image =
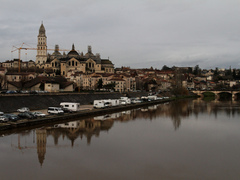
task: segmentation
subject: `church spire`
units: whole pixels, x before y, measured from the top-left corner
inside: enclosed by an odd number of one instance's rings
[[[45,28],[43,24],[43,22],[42,22],[40,27],[39,30],[38,38],[37,51],[36,60],[36,64],[45,64],[47,60],[47,40]]]
[[[43,24],[43,20],[39,29],[39,37],[41,35],[45,36],[45,28]]]

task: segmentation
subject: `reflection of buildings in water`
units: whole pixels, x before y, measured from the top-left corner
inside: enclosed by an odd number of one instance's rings
[[[72,141],[72,146],[74,146],[74,142],[79,136],[81,139],[85,136],[87,138],[87,142],[89,145],[91,141],[91,137],[94,136],[98,137],[100,133],[101,130],[107,130],[107,131],[112,127],[113,123],[113,121],[109,120],[104,121],[100,120],[86,119],[87,120],[75,121],[62,124],[55,125],[53,129],[49,130],[52,132],[50,132],[52,136],[58,135],[60,133],[64,138],[65,136]],[[59,136],[56,137],[59,138]]]
[[[37,150],[39,162],[42,165],[44,161],[46,150],[47,136],[51,135],[54,139],[55,146],[58,145],[58,139],[61,137],[65,138],[66,136],[71,142],[71,146],[74,146],[75,139],[86,137],[88,145],[89,143],[90,145],[92,136],[99,137],[101,131],[108,131],[113,125],[114,121],[119,121],[123,122],[138,119],[144,119],[149,120],[154,119],[158,117],[170,117],[173,123],[174,128],[177,129],[181,126],[181,118],[190,116],[191,114],[196,115],[202,113],[217,114],[217,112],[221,111],[229,115],[240,114],[239,103],[225,102],[208,102],[196,100],[183,100],[179,101],[175,101],[167,104],[160,104],[156,106],[149,106],[147,111],[142,111],[140,108],[122,112],[110,114],[103,116],[98,116],[94,118],[91,118],[84,120],[68,122],[56,125],[52,128],[40,129],[36,130],[37,144]],[[29,135],[29,131],[28,133],[23,135]]]
[[[98,116],[94,117],[94,120],[99,120],[103,121],[106,120],[110,120],[110,119],[114,120],[120,117],[121,115],[121,113],[114,113],[112,114],[108,114],[100,116]]]
[[[219,112],[223,112],[230,116],[231,115],[239,114],[240,113],[239,108],[240,103],[237,101],[221,101],[215,100],[207,102],[202,100],[197,100],[199,101],[193,100],[192,103],[194,107],[195,116],[196,115],[200,114],[198,113],[203,113],[207,112],[210,116],[212,114],[216,117]]]
[[[47,144],[47,136],[51,135],[54,139],[55,146],[58,145],[58,141],[61,136],[64,139],[66,136],[71,142],[71,146],[74,146],[75,139],[86,137],[88,145],[89,143],[90,145],[92,136],[99,137],[101,131],[108,131],[113,125],[114,121],[119,121],[123,122],[138,119],[144,119],[149,120],[154,119],[158,117],[170,117],[173,122],[174,128],[177,129],[181,126],[181,118],[185,116],[185,119],[192,114],[197,115],[200,113],[207,113],[205,112],[216,114],[220,111],[224,112],[230,115],[233,115],[237,113],[240,114],[239,103],[225,102],[212,102],[208,103],[203,101],[195,100],[183,100],[179,101],[174,101],[170,103],[166,104],[160,104],[156,106],[149,106],[147,111],[142,111],[140,108],[122,112],[110,114],[103,116],[98,116],[94,118],[88,118],[90,119],[68,122],[56,125],[53,127],[49,127],[45,129],[40,129],[36,130],[37,144],[37,150],[39,162],[42,166],[45,157]],[[22,135],[29,135],[30,131],[29,132]]]
[[[148,110],[148,108],[144,107],[146,108],[141,108],[142,113],[143,112],[147,112]]]
[[[47,137],[47,133],[46,129],[38,129],[36,130],[37,146],[37,151],[39,162],[41,165],[41,167],[45,158],[46,151]]]
[[[151,110],[156,110],[158,106],[159,105],[154,105],[152,106],[148,106],[148,109]]]

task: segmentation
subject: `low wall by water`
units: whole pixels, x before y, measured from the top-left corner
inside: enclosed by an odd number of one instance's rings
[[[84,110],[77,112],[61,115],[62,116],[56,115],[50,115],[43,118],[31,119],[32,120],[25,119],[15,122],[11,122],[3,123],[0,127],[0,137],[2,133],[3,134],[13,133],[15,130],[19,130],[27,128],[36,128],[40,126],[44,126],[49,125],[53,123],[58,123],[76,119],[80,120],[82,118],[94,116],[107,114],[131,109],[136,108],[153,105],[171,101],[171,99],[165,99],[161,100],[157,100],[148,102],[149,101],[136,104],[123,105],[102,109],[98,109]]]
[[[30,109],[31,110],[46,109],[51,106],[59,106],[61,102],[77,102],[83,105],[89,104],[93,103],[94,100],[101,99],[117,99],[127,94],[115,93],[74,93],[76,94],[71,93],[69,94],[48,94],[26,95],[8,95],[0,96],[0,111],[5,113],[14,112],[18,109],[22,107],[29,107]],[[147,93],[129,93],[128,96],[133,97],[142,96],[140,95],[144,95]]]

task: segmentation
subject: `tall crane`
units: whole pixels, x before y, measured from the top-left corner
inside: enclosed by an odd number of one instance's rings
[[[18,72],[21,72],[21,65],[20,60],[21,62],[20,58],[21,60],[21,50],[39,50],[37,48],[27,47],[23,47],[24,45],[28,45],[24,43],[22,43],[20,47],[13,46],[13,48],[16,48],[12,50],[11,53],[18,50]],[[71,50],[65,49],[57,49],[60,51],[69,51]],[[48,49],[46,50],[55,51],[55,49],[54,49]]]

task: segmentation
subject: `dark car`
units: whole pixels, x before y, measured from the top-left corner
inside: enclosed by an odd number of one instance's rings
[[[6,94],[7,91],[9,91],[5,89],[1,91],[2,94]]]
[[[33,119],[37,117],[35,116],[30,112],[21,112],[23,113],[19,113],[18,116],[21,118]]]
[[[17,115],[13,114],[4,114],[9,120],[10,121],[17,121],[19,118]]]
[[[67,108],[61,108],[64,112],[65,113],[72,113],[73,111]]]

